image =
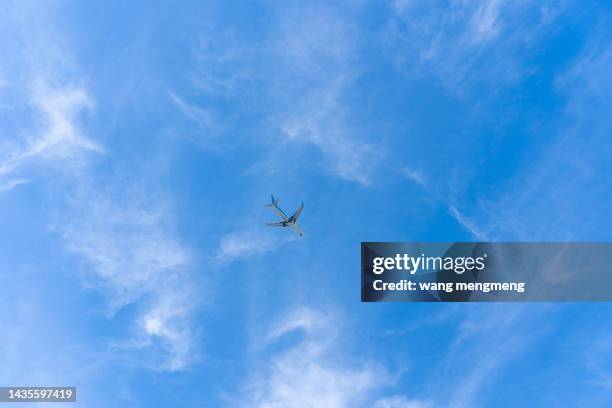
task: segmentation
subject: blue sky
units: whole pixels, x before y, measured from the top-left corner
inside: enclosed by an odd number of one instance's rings
[[[605,241],[611,239],[612,75],[611,8],[608,2],[397,1],[389,2],[162,2],[6,2],[0,16],[0,385],[76,385],[82,407],[352,407],[407,408],[503,406],[611,406],[612,400],[612,309],[606,304],[361,304],[360,299],[360,241]],[[288,212],[304,201],[304,238],[263,226],[275,216],[263,206],[274,193]]]

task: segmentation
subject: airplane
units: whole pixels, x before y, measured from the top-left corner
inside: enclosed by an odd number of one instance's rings
[[[295,212],[291,217],[287,217],[287,215],[279,208],[277,204],[280,199],[275,199],[273,195],[271,197],[272,203],[264,206],[271,207],[282,219],[282,221],[273,223],[266,223],[266,225],[271,226],[289,227],[293,229],[299,236],[303,236],[304,234],[300,227],[297,225],[297,221],[304,207],[303,201],[299,208]]]

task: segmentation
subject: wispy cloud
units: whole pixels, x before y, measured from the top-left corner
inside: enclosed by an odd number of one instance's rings
[[[212,116],[209,112],[202,108],[189,104],[175,94],[171,92],[169,94],[172,100],[175,104],[181,111],[181,112],[204,128],[209,128],[213,127],[213,120]]]
[[[492,0],[488,1],[485,1],[478,5],[470,21],[468,32],[468,38],[470,38],[473,43],[481,43],[494,40],[497,36],[502,28],[503,22],[499,22],[499,18],[501,10],[502,2],[498,0]]]
[[[433,184],[425,174],[418,170],[413,170],[409,168],[405,168],[402,172],[407,179],[417,184],[427,193],[437,201],[443,203],[446,207],[450,216],[452,216],[455,221],[475,238],[483,241],[488,240],[489,237],[486,231],[479,226],[479,223],[472,220],[465,215],[458,207],[453,196],[449,197],[450,193],[443,194],[440,190],[444,187],[442,186]]]
[[[421,401],[408,399],[407,397],[400,395],[396,396],[388,397],[377,401],[374,405],[374,408],[431,408],[432,406],[430,403]]]
[[[93,154],[105,153],[104,147],[96,141],[96,135],[87,135],[83,130],[84,115],[94,112],[94,102],[89,91],[80,78],[84,77],[76,67],[73,54],[66,38],[57,27],[55,18],[59,9],[56,4],[41,9],[33,2],[7,3],[0,14],[0,34],[5,40],[0,45],[0,52],[4,56],[0,65],[0,78],[10,80],[2,82],[0,99],[3,106],[0,130],[2,141],[0,145],[0,184],[4,185],[7,192],[9,185],[17,186],[11,180],[29,180],[33,182],[54,172],[65,174],[73,172]]]
[[[84,183],[72,199],[70,218],[62,218],[60,230],[69,251],[82,256],[91,273],[85,273],[85,283],[106,295],[109,300],[108,312],[112,316],[128,304],[139,304],[140,315],[133,324],[134,337],[123,344],[123,348],[150,349],[149,358],[144,363],[157,360],[156,368],[172,370],[182,369],[189,365],[195,355],[193,332],[190,325],[193,308],[197,303],[190,293],[188,281],[190,255],[172,231],[172,227],[166,216],[168,209],[162,203],[136,196],[118,196],[111,190],[100,190]]]
[[[196,143],[200,148],[213,150],[231,145],[231,140],[228,140],[224,137],[228,128],[220,117],[219,113],[212,108],[204,108],[189,102],[170,91],[169,95],[172,101],[182,114],[190,120],[197,128],[197,135],[192,136],[188,136],[188,139]],[[227,116],[223,119],[227,120]]]
[[[409,180],[421,186],[435,198],[446,205],[450,215],[477,239],[543,241],[602,240],[609,239],[606,200],[611,191],[604,175],[610,173],[606,154],[611,150],[609,134],[611,112],[605,100],[612,89],[612,82],[608,73],[612,65],[612,50],[609,36],[604,28],[598,26],[590,35],[582,50],[568,68],[556,76],[554,83],[560,97],[565,100],[565,106],[557,116],[551,119],[548,126],[555,133],[541,136],[548,138],[547,143],[536,144],[517,166],[516,174],[498,182],[499,187],[491,193],[478,198],[477,202],[465,199],[450,186],[442,186],[440,181],[409,168],[403,173]],[[541,19],[548,19],[545,25],[554,19],[547,7],[538,10]],[[502,10],[497,12],[499,22],[494,24],[503,24],[504,14]],[[412,4],[399,7],[408,7],[411,13],[417,13]],[[591,216],[585,218],[585,211]]]
[[[610,170],[608,154],[612,149],[609,134],[612,111],[605,102],[612,89],[609,73],[612,68],[612,49],[609,36],[604,28],[595,31],[569,69],[557,77],[557,86],[561,95],[566,99],[564,112],[555,122],[557,131],[548,143],[534,154],[527,157],[519,172],[506,185],[499,197],[485,208],[486,220],[494,236],[509,236],[521,240],[610,240],[607,198],[612,192],[607,176]]]
[[[549,310],[545,305],[535,309],[527,305],[487,305],[486,310],[481,307],[463,308],[466,316],[459,322],[459,329],[438,370],[439,376],[428,389],[437,405],[460,408],[478,406],[487,402],[495,380],[503,373],[503,368],[521,353],[541,339],[548,327],[541,322],[542,316]],[[444,378],[456,378],[455,382],[447,383]],[[498,317],[503,308],[504,320]]]
[[[345,80],[340,80],[337,84],[322,85],[320,89],[311,90],[309,95],[303,95],[300,102],[296,100],[294,104],[297,108],[285,113],[279,113],[280,129],[289,141],[298,141],[310,143],[318,147],[327,158],[328,163],[341,178],[358,182],[364,185],[369,185],[375,167],[381,159],[381,151],[371,143],[353,137],[355,130],[347,124],[348,112],[340,103],[341,93],[345,87]]]
[[[13,179],[7,181],[0,184],[0,193],[6,191],[12,190],[15,187],[19,185],[26,184],[30,182],[30,180],[26,179]]]
[[[428,183],[429,185],[427,177],[422,171],[413,169],[406,167],[402,172],[405,177],[426,189],[429,188]]]
[[[435,3],[423,1],[400,1],[391,2],[391,15],[385,35],[388,55],[399,69],[412,75],[423,76],[435,76],[451,93],[461,96],[474,93],[474,85],[492,88],[515,83],[530,72],[531,67],[524,65],[526,55],[553,30],[552,23],[563,8],[564,4],[553,3],[505,2],[494,0],[487,0],[471,2],[441,1]]]
[[[42,164],[51,164],[66,167],[77,164],[82,160],[86,152],[103,153],[104,149],[99,144],[84,136],[79,124],[79,116],[82,111],[91,109],[93,105],[89,97],[83,89],[70,86],[51,88],[40,79],[31,94],[31,105],[37,114],[39,127],[28,132],[32,135],[23,135],[23,141],[14,141],[5,144],[0,152],[0,179],[10,179],[3,183],[3,191],[7,191],[14,187],[27,181],[23,178],[11,179],[15,174]]]
[[[272,326],[266,337],[266,343],[271,346],[293,333],[301,334],[301,339],[294,344],[274,354],[268,364],[264,364],[260,371],[253,376],[248,384],[246,400],[238,404],[239,406],[268,408],[277,407],[308,408],[320,407],[339,408],[365,406],[374,406],[384,408],[414,408],[427,406],[400,396],[377,398],[381,388],[388,384],[390,376],[385,370],[375,364],[360,361],[350,362],[348,355],[342,352],[342,339],[338,316],[328,311],[324,312],[306,307],[298,307],[290,312]]]
[[[136,299],[150,286],[159,285],[162,278],[188,263],[188,254],[175,238],[166,231],[163,206],[157,206],[140,202],[138,198],[122,199],[120,204],[113,204],[108,192],[92,190],[78,193],[73,199],[72,216],[62,228],[64,237],[70,250],[84,256],[93,266],[98,276],[114,290],[112,311]]]
[[[220,32],[208,32],[200,34],[198,38],[195,72],[192,81],[194,87],[205,95],[230,99],[235,97],[237,92],[248,92],[243,85],[254,79],[255,71],[247,65],[243,64],[246,60],[252,64],[257,62],[253,59],[256,54],[249,45],[247,39],[241,37],[235,32],[231,30]]]
[[[283,235],[282,237],[278,234],[268,233],[253,229],[245,229],[223,236],[220,240],[219,247],[216,254],[217,261],[226,262],[230,262],[237,259],[244,258],[273,251],[285,243],[294,240],[293,235]]]
[[[608,390],[612,390],[612,339],[609,333],[595,333],[593,337],[588,339],[587,343],[580,351],[581,356],[587,370],[590,375],[590,381],[601,388]]]
[[[190,254],[179,241],[168,218],[171,212],[158,196],[132,193],[143,188],[138,185],[130,185],[123,190],[125,174],[101,184],[90,156],[95,155],[111,160],[112,155],[100,156],[107,151],[86,121],[86,114],[95,114],[95,103],[76,61],[70,42],[58,28],[56,16],[62,10],[54,5],[42,8],[30,1],[6,5],[0,13],[0,33],[8,40],[0,43],[3,59],[0,63],[0,76],[10,78],[10,85],[2,89],[3,102],[9,101],[10,125],[1,128],[3,140],[0,150],[0,190],[6,191],[26,182],[58,175],[49,186],[54,195],[51,203],[54,230],[60,234],[66,247],[82,263],[83,284],[107,296],[107,316],[115,315],[130,303],[136,316],[126,330],[126,338],[108,346],[128,351],[133,362],[135,354],[142,358],[140,364],[166,370],[184,369],[195,357],[194,337],[191,321],[192,310],[197,303],[191,295],[187,276],[190,263]]]
[[[79,128],[76,118],[81,111],[93,109],[93,103],[85,91],[79,87],[68,86],[58,90],[48,88],[50,87],[42,81],[35,89],[33,95],[33,102],[42,115],[42,121],[44,129],[40,137],[36,138],[28,143],[28,149],[22,153],[21,159],[44,152],[54,157],[64,158],[73,156],[81,150],[88,150],[101,153],[105,150],[92,140],[83,135],[83,130]]]
[[[172,371],[182,370],[190,366],[198,359],[196,337],[191,317],[194,311],[195,299],[187,286],[178,280],[171,280],[165,284],[171,284],[173,289],[158,291],[152,305],[142,315],[139,322],[146,335],[144,345],[148,347],[154,346],[150,353],[160,353],[164,358],[152,360],[161,360],[158,367],[165,370]],[[160,342],[158,352],[155,346],[156,339]]]
[[[258,39],[244,38],[228,33],[215,33],[204,35],[196,57],[197,65],[194,69],[194,88],[205,101],[218,100],[225,109],[212,111],[193,105],[179,104],[186,115],[206,126],[216,118],[230,117],[247,121],[252,129],[248,137],[237,139],[242,143],[252,143],[263,146],[266,152],[251,169],[273,172],[276,167],[265,163],[276,161],[290,153],[293,161],[312,168],[312,156],[304,152],[296,154],[299,150],[306,151],[308,146],[316,147],[322,158],[316,167],[323,167],[337,177],[367,185],[383,155],[382,149],[374,140],[376,135],[365,134],[345,98],[360,74],[359,47],[357,29],[345,16],[346,9],[320,5],[299,9],[284,4],[271,8],[272,21],[268,35]],[[235,128],[233,140],[244,131]],[[256,48],[260,53],[251,52]]]
[[[370,142],[373,135],[364,135],[358,128],[351,125],[352,115],[349,107],[342,99],[360,74],[359,47],[357,28],[347,19],[343,17],[344,9],[331,8],[314,8],[305,12],[288,9],[280,12],[280,23],[273,49],[273,56],[282,68],[277,77],[278,84],[275,96],[281,104],[272,116],[289,140],[306,142],[317,146],[327,157],[330,165],[340,177],[368,185],[374,168],[381,157],[381,149]]]
[[[488,236],[485,232],[481,230],[477,223],[469,219],[453,204],[449,203],[448,208],[449,212],[454,219],[463,227],[468,231],[477,239],[484,241],[488,240]]]
[[[332,407],[348,407],[357,405],[377,383],[380,375],[375,368],[367,366],[358,367],[344,366],[333,360],[328,352],[339,332],[329,317],[311,309],[297,308],[274,326],[268,336],[270,341],[294,331],[302,332],[304,338],[298,344],[274,357],[270,366],[265,368],[266,373],[261,377],[257,376],[252,381],[249,401],[243,406],[260,407],[277,407],[312,408],[321,406]]]

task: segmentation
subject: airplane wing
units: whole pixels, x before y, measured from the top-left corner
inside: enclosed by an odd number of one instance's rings
[[[289,225],[299,236],[303,236],[304,234],[302,230],[297,224],[293,223],[289,224]]]
[[[282,226],[280,227],[284,226],[282,222],[278,222],[274,223],[266,223],[266,225],[271,226]]]
[[[303,202],[302,204],[291,217],[291,219],[295,222],[297,221],[303,210],[304,206]]]
[[[280,216],[283,220],[284,221],[288,221],[288,217],[286,215],[279,207],[275,205],[271,205],[270,207],[276,212],[278,216]]]
[[[274,196],[271,196],[271,203],[264,206],[272,208],[277,214],[279,216],[284,220],[282,221],[288,221],[288,218],[284,212],[279,208],[277,204],[279,200],[274,198]]]

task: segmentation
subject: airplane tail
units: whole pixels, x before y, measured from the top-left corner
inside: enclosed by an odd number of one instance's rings
[[[264,206],[269,207],[276,207],[279,200],[278,197],[276,200],[272,194],[271,197],[271,203]]]

